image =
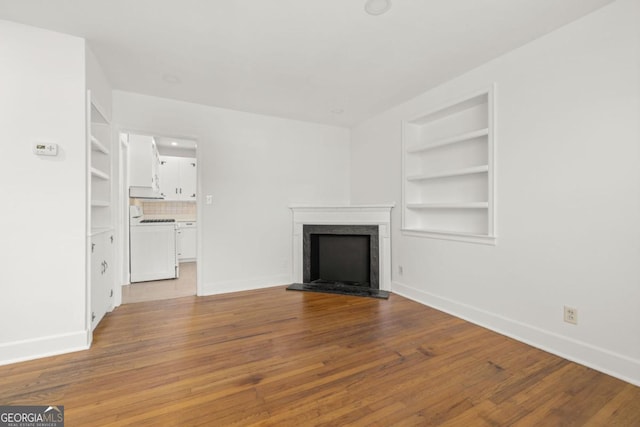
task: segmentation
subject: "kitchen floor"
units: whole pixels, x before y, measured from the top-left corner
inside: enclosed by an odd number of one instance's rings
[[[180,263],[180,271],[178,279],[173,279],[135,283],[122,288],[122,304],[177,298],[196,294],[196,262],[187,262],[185,263]]]

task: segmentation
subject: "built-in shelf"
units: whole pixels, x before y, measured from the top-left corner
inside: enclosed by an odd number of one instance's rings
[[[412,209],[488,209],[488,202],[461,202],[459,203],[421,203],[407,204],[405,208]]]
[[[460,176],[469,175],[488,172],[490,166],[486,165],[477,166],[466,168],[440,172],[436,173],[407,176],[406,179],[408,181],[419,181],[452,177]]]
[[[113,305],[115,278],[113,266],[115,258],[114,243],[116,235],[113,231],[113,219],[114,215],[113,198],[115,184],[111,178],[114,173],[114,159],[111,147],[111,126],[104,109],[100,107],[89,90],[87,96],[86,155],[88,168],[87,177],[87,204],[89,214],[87,220],[87,269],[89,273],[87,284],[87,314],[87,324],[93,330],[105,314]]]
[[[105,180],[109,180],[110,178],[108,174],[94,167],[91,167],[91,175],[94,177]]]
[[[441,230],[417,229],[403,228],[402,230],[405,234],[413,236],[435,238],[433,239],[451,240],[472,243],[487,244],[491,245],[496,243],[496,236],[490,236],[483,234],[478,234],[463,232],[452,230]]]
[[[106,146],[99,141],[96,137],[92,135],[91,138],[91,147],[93,151],[101,152],[102,153],[108,155],[110,152]]]
[[[89,235],[90,237],[93,236],[104,233],[113,231],[113,229],[108,227],[95,227],[90,230]]]
[[[454,136],[442,139],[432,143],[428,143],[420,144],[417,146],[408,148],[406,153],[417,153],[430,150],[448,145],[462,142],[481,137],[486,136],[490,133],[488,128],[478,130],[464,133],[464,134]]]
[[[495,244],[494,206],[493,87],[454,101],[403,123],[403,196],[402,229],[404,233],[425,237],[482,243]]]

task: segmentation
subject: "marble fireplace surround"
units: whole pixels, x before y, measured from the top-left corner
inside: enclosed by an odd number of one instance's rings
[[[391,210],[395,204],[385,204],[383,205],[343,205],[321,206],[295,205],[290,206],[293,216],[293,283],[303,283],[303,225],[378,225],[379,271],[379,289],[391,292],[391,248],[390,244],[391,216]]]

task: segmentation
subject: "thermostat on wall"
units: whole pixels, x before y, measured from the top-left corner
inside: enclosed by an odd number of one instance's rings
[[[56,156],[58,153],[58,144],[42,143],[35,143],[34,146],[34,153],[38,155]]]

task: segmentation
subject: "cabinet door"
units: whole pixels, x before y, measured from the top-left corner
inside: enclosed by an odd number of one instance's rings
[[[179,247],[179,259],[182,261],[192,261],[196,259],[197,253],[197,243],[196,239],[197,233],[197,228],[194,226],[184,226],[180,228]]]
[[[182,261],[183,259],[182,253],[183,249],[183,229],[179,227],[176,231],[176,238],[177,256],[179,261]]]
[[[103,254],[104,250],[104,243],[103,234],[91,236],[91,273],[90,282],[91,314],[91,327],[93,330],[103,316],[100,313],[97,289],[102,287],[103,274],[104,260]]]
[[[153,138],[149,136],[131,134],[129,137],[129,161],[130,165],[129,174],[129,178],[130,186],[141,187],[152,187],[155,185],[154,170],[154,146]]]
[[[180,200],[180,173],[181,159],[177,157],[167,156],[160,156],[160,164],[159,168],[160,180],[160,194],[168,201],[173,201]]]
[[[155,139],[152,138],[151,149],[152,153],[151,166],[152,179],[153,183],[152,188],[156,191],[160,191],[160,172],[159,170],[160,166],[160,162],[159,153],[156,146]]]
[[[195,201],[196,199],[197,175],[197,167],[195,158],[182,158],[180,168],[181,199]]]
[[[91,321],[92,329],[94,329],[112,305],[113,287],[113,261],[114,257],[113,248],[113,233],[102,233],[92,237],[91,270],[91,304],[92,316]]]

